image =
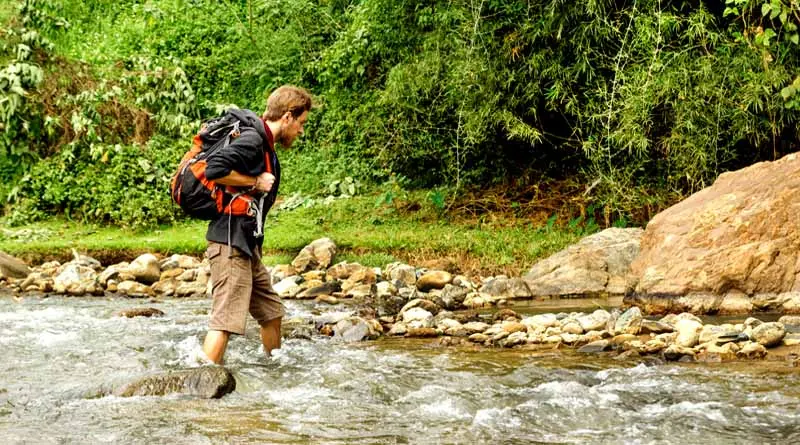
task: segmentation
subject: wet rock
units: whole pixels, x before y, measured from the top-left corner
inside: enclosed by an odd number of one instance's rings
[[[112,393],[120,397],[143,396],[161,396],[176,393],[203,398],[219,398],[235,390],[236,384],[234,377],[227,369],[217,366],[208,366],[199,368],[179,371],[175,371],[162,374],[147,376],[119,388]]]
[[[471,309],[476,309],[490,307],[497,301],[489,295],[476,292],[470,292],[465,298],[463,305],[464,306]]]
[[[423,292],[426,292],[433,289],[443,289],[447,284],[451,283],[453,278],[450,273],[443,271],[432,271],[426,273],[419,278],[416,283],[417,289]]]
[[[764,358],[767,354],[766,348],[762,345],[756,342],[747,342],[742,345],[740,350],[736,354],[737,358],[744,359],[760,359]]]
[[[158,281],[160,278],[161,273],[159,261],[153,254],[143,254],[130,263],[125,271],[133,276],[136,281],[150,285]]]
[[[18,278],[22,279],[27,277],[31,272],[27,265],[22,261],[4,252],[0,251],[0,278]]]
[[[400,322],[394,324],[391,328],[388,333],[388,335],[393,336],[400,336],[404,335],[408,332],[408,328],[404,323]]]
[[[330,281],[326,279],[326,272],[322,270],[312,270],[301,274],[302,280],[308,282],[323,282]]]
[[[438,334],[435,328],[429,327],[422,327],[416,328],[410,327],[407,331],[405,335],[406,337],[423,338],[437,337]]]
[[[344,296],[350,297],[357,301],[364,300],[370,298],[374,296],[376,292],[376,286],[373,284],[360,284],[350,289],[346,292],[342,292],[346,295]]]
[[[580,335],[584,333],[584,330],[581,325],[577,320],[573,319],[568,319],[562,322],[561,329],[562,333],[576,335]]]
[[[784,315],[779,318],[778,322],[783,324],[787,331],[794,331],[792,332],[800,331],[800,316],[796,315]]]
[[[151,287],[136,281],[125,281],[117,284],[117,291],[130,297],[151,297],[155,294]]]
[[[292,339],[296,339],[311,340],[314,333],[314,324],[313,320],[305,319],[301,317],[296,317],[283,321],[281,324],[281,334],[283,338]]]
[[[301,290],[300,286],[297,284],[301,277],[295,275],[283,279],[277,283],[273,284],[273,289],[280,297],[285,298],[291,298],[297,295]]]
[[[331,264],[337,249],[335,244],[330,238],[322,238],[316,240],[304,247],[291,263],[292,267],[300,273],[315,269],[319,270],[328,268]]]
[[[425,328],[432,327],[433,323],[433,315],[428,311],[419,307],[414,307],[404,312],[402,316],[402,320],[410,329],[415,328]]]
[[[795,346],[800,345],[800,333],[787,333],[784,337],[782,341],[783,345],[786,346]]]
[[[500,297],[506,299],[531,298],[532,294],[526,282],[520,278],[513,278],[499,277],[490,280],[480,288],[480,292],[495,297]]]
[[[703,325],[691,319],[682,319],[677,322],[675,326],[675,330],[678,334],[675,343],[677,346],[689,348],[693,347],[698,344],[700,333],[703,328]]]
[[[272,283],[276,283],[286,278],[298,275],[298,273],[291,265],[283,264],[279,264],[272,267],[269,272],[271,277]]]
[[[336,281],[332,281],[315,285],[311,287],[304,290],[295,296],[296,298],[301,299],[312,299],[318,296],[323,295],[330,295],[341,290],[341,284]]]
[[[334,339],[346,342],[354,342],[366,339],[370,336],[371,332],[370,325],[363,319],[359,317],[351,317],[340,321],[334,326]]]
[[[149,308],[136,308],[124,309],[119,311],[114,314],[115,317],[124,317],[128,318],[141,317],[159,317],[165,315],[163,311],[155,308],[147,307]]]
[[[771,322],[769,323],[764,323],[756,327],[752,330],[751,337],[753,340],[763,346],[768,348],[780,345],[786,333],[784,325],[780,323]]]
[[[606,310],[598,309],[592,313],[578,317],[577,321],[582,329],[586,332],[597,330],[601,330],[605,328],[611,315]]]
[[[372,268],[362,267],[361,268],[353,272],[341,285],[343,292],[347,292],[359,286],[368,285],[374,285],[377,281],[377,277]]]
[[[339,302],[338,298],[332,296],[326,295],[321,295],[315,298],[315,302],[320,303],[322,303],[332,305],[338,304]]]
[[[340,280],[340,281],[348,279],[353,273],[360,270],[365,267],[360,264],[356,263],[349,263],[344,261],[334,265],[327,269],[327,276],[329,280]]]
[[[407,302],[405,298],[399,295],[393,295],[390,293],[382,293],[376,290],[377,295],[376,298],[376,306],[378,315],[383,316],[398,314]]]
[[[613,294],[622,295],[636,283],[630,273],[630,264],[639,252],[639,244],[643,233],[642,229],[626,229],[612,228],[584,238],[577,243],[535,264],[524,277],[533,295],[542,296],[605,295]]]
[[[469,335],[468,339],[472,342],[477,343],[485,343],[489,340],[489,336],[485,334],[481,333],[477,333]]]
[[[631,334],[635,335],[639,333],[643,319],[641,311],[638,307],[632,307],[624,312],[616,321],[614,328],[614,334]]]
[[[512,332],[505,338],[499,341],[499,346],[509,348],[527,343],[527,334],[524,332]]]
[[[178,286],[177,280],[173,279],[169,279],[165,280],[162,280],[156,283],[151,287],[154,293],[165,296],[173,296]],[[107,282],[107,290],[110,292],[117,292],[119,283],[115,282],[116,281],[112,279]]]
[[[179,268],[185,270],[200,267],[201,261],[194,257],[185,255],[173,254],[173,255],[160,261],[159,263],[161,271],[166,271]]]
[[[194,281],[197,279],[198,273],[198,269],[187,269],[176,278],[177,280],[182,281],[188,282],[189,281]]]
[[[671,361],[686,361],[686,359],[694,360],[696,354],[694,350],[688,347],[685,347],[675,344],[671,345],[663,351],[663,355],[666,360]]]
[[[710,342],[716,342],[721,336],[725,336],[731,333],[730,328],[721,326],[713,325],[704,325],[701,329],[698,339],[698,343],[702,344]]]
[[[598,353],[611,350],[613,345],[607,340],[599,340],[597,341],[591,342],[579,348],[577,352],[584,353]]]

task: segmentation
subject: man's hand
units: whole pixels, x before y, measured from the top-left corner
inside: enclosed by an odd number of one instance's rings
[[[256,178],[256,182],[254,186],[255,190],[264,193],[271,191],[272,188],[275,181],[275,176],[269,173],[265,172],[260,175]]]

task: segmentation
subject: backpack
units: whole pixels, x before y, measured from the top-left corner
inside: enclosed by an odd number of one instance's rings
[[[203,124],[200,131],[193,139],[192,147],[183,157],[176,172],[173,176],[170,185],[170,194],[173,201],[180,206],[183,211],[192,217],[209,220],[215,219],[222,215],[235,216],[255,216],[262,213],[253,196],[237,187],[218,185],[212,180],[208,180],[205,175],[208,160],[240,135],[240,129],[244,126],[240,120],[231,114],[226,114],[220,117],[210,120]]]

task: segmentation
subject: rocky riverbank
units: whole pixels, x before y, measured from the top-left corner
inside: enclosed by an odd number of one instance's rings
[[[284,299],[314,300],[318,305],[331,305],[330,310],[312,318],[285,319],[284,336],[296,338],[329,336],[338,341],[358,341],[389,337],[431,338],[441,345],[471,345],[502,348],[570,348],[587,353],[609,353],[625,357],[650,355],[665,360],[723,361],[741,359],[762,359],[770,355],[795,359],[800,348],[800,317],[787,315],[774,322],[766,322],[752,317],[738,323],[710,324],[689,313],[671,314],[659,319],[647,319],[637,306],[624,311],[599,309],[592,312],[563,312],[524,316],[507,307],[519,299],[534,298],[525,279],[504,276],[472,278],[442,270],[430,270],[394,262],[381,269],[344,262],[332,264],[336,251],[336,245],[329,239],[320,239],[303,249],[291,264],[272,266],[273,288]],[[30,268],[6,256],[4,270],[16,272],[16,278],[5,272],[1,285],[19,295],[115,295],[156,300],[160,298],[210,297],[208,260],[179,255],[161,258],[152,254],[141,255],[132,261],[104,266],[92,258],[76,253],[72,261],[62,264],[53,261]],[[116,314],[124,317],[164,315],[156,309],[135,308]]]

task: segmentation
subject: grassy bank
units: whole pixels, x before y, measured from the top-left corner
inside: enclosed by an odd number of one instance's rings
[[[576,241],[583,234],[579,228],[563,228],[553,219],[549,225],[537,227],[522,219],[495,218],[492,222],[457,220],[442,217],[433,209],[411,206],[412,210],[399,210],[396,206],[376,205],[374,197],[364,196],[334,201],[330,204],[271,213],[267,221],[265,245],[265,262],[272,264],[289,262],[304,245],[320,237],[331,237],[340,249],[336,260],[352,261],[371,266],[380,266],[399,260],[418,265],[432,261],[451,262],[463,273],[503,273],[516,275],[526,270],[536,261]],[[52,219],[44,222],[11,228],[0,225],[0,249],[35,264],[49,259],[66,260],[71,256],[71,248],[92,255],[106,263],[127,260],[142,252],[202,254],[205,248],[205,221],[186,221],[152,230],[135,232],[110,226],[102,226],[59,219]]]

